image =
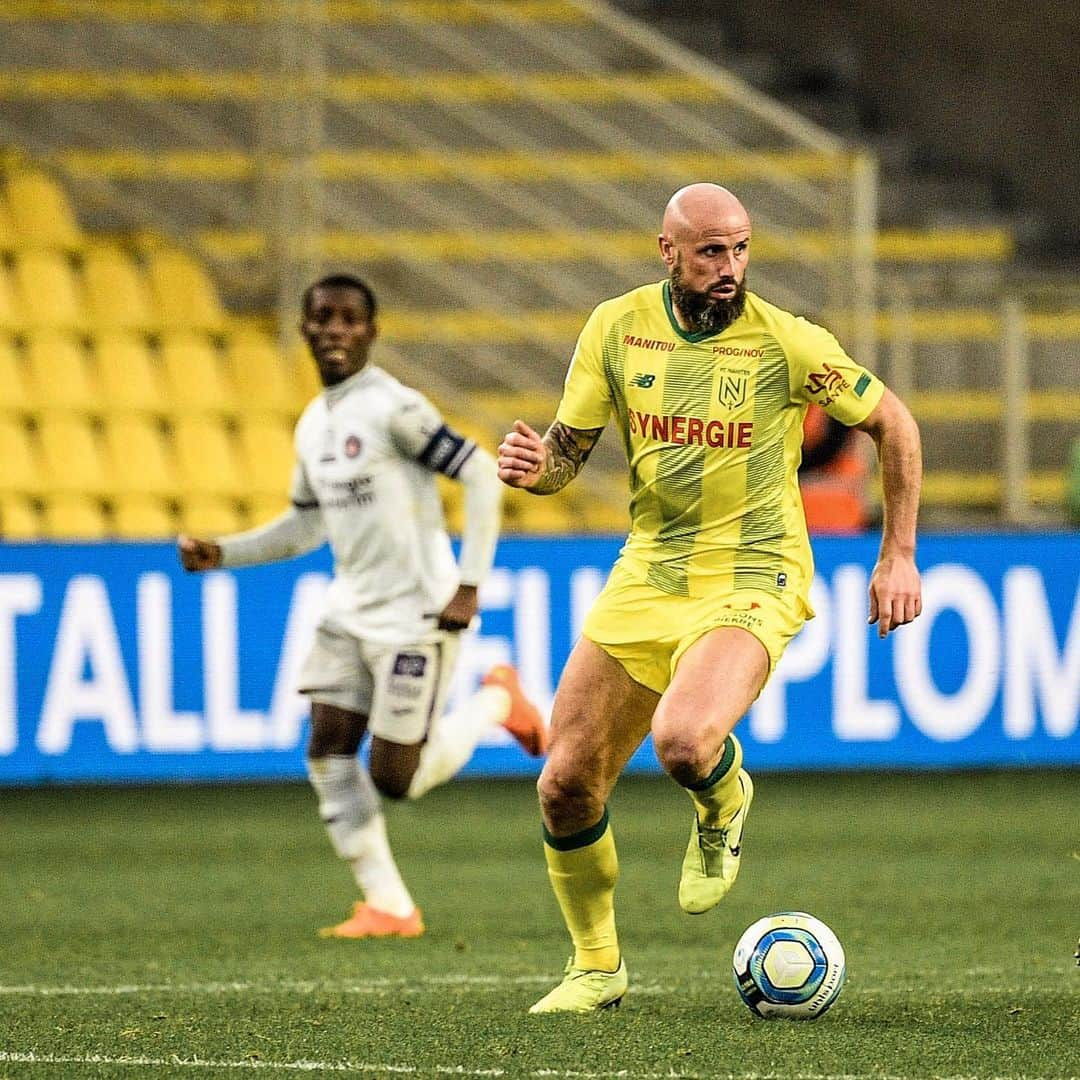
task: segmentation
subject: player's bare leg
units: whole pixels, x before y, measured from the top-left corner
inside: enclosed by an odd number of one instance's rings
[[[545,834],[545,854],[551,883],[575,947],[563,981],[529,1010],[534,1013],[559,1012],[588,1012],[618,1004],[627,988],[626,965],[621,959],[615,925],[613,900],[618,871],[616,849],[605,806],[626,763],[646,734],[659,696],[631,679],[619,663],[592,642],[583,638],[575,647],[561,679],[553,711],[549,757],[538,784]]]
[[[422,919],[400,875],[389,845],[379,795],[366,768],[356,755],[366,730],[367,719],[364,715],[331,703],[315,701],[312,707],[312,731],[308,751],[308,774],[319,800],[319,811],[337,855],[349,862],[363,899],[355,904],[351,916],[341,923],[320,930],[321,936],[343,938],[388,937],[418,937],[423,931]]]
[[[683,863],[679,889],[679,903],[686,912],[698,915],[714,907],[729,891],[740,869],[743,827],[753,798],[753,783],[742,765],[742,750],[732,730],[754,701],[769,674],[769,655],[756,637],[741,628],[723,627],[712,630],[691,646],[680,660],[673,680],[657,707],[652,726],[654,745],[663,768],[689,792],[695,807],[695,818]]]

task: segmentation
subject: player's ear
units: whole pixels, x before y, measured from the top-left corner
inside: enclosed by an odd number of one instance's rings
[[[675,259],[675,251],[674,246],[665,235],[661,234],[658,237],[658,244],[662,260],[669,269],[673,266]]]

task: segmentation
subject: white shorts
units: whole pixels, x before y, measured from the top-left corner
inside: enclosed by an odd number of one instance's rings
[[[314,644],[300,672],[298,691],[318,702],[333,705],[367,716],[370,734],[401,745],[416,745],[425,740],[432,724],[445,707],[459,645],[459,634],[449,633],[414,644],[369,644],[337,629],[318,626]]]

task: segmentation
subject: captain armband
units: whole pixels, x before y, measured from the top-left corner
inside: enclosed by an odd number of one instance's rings
[[[436,431],[418,457],[419,462],[433,471],[439,472],[451,478],[456,478],[464,465],[476,449],[476,444],[471,440],[459,434],[444,424]]]

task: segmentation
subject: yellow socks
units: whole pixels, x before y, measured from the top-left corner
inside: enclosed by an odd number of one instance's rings
[[[733,733],[726,737],[721,760],[711,774],[697,785],[687,788],[696,809],[698,819],[702,826],[716,828],[726,825],[741,805],[742,798],[738,780],[738,775],[743,759],[742,747]]]
[[[567,837],[554,837],[544,829],[544,848],[550,881],[575,947],[574,966],[586,970],[616,971],[620,958],[614,915],[614,891],[618,873],[618,859],[606,808],[602,817],[594,826]]]

